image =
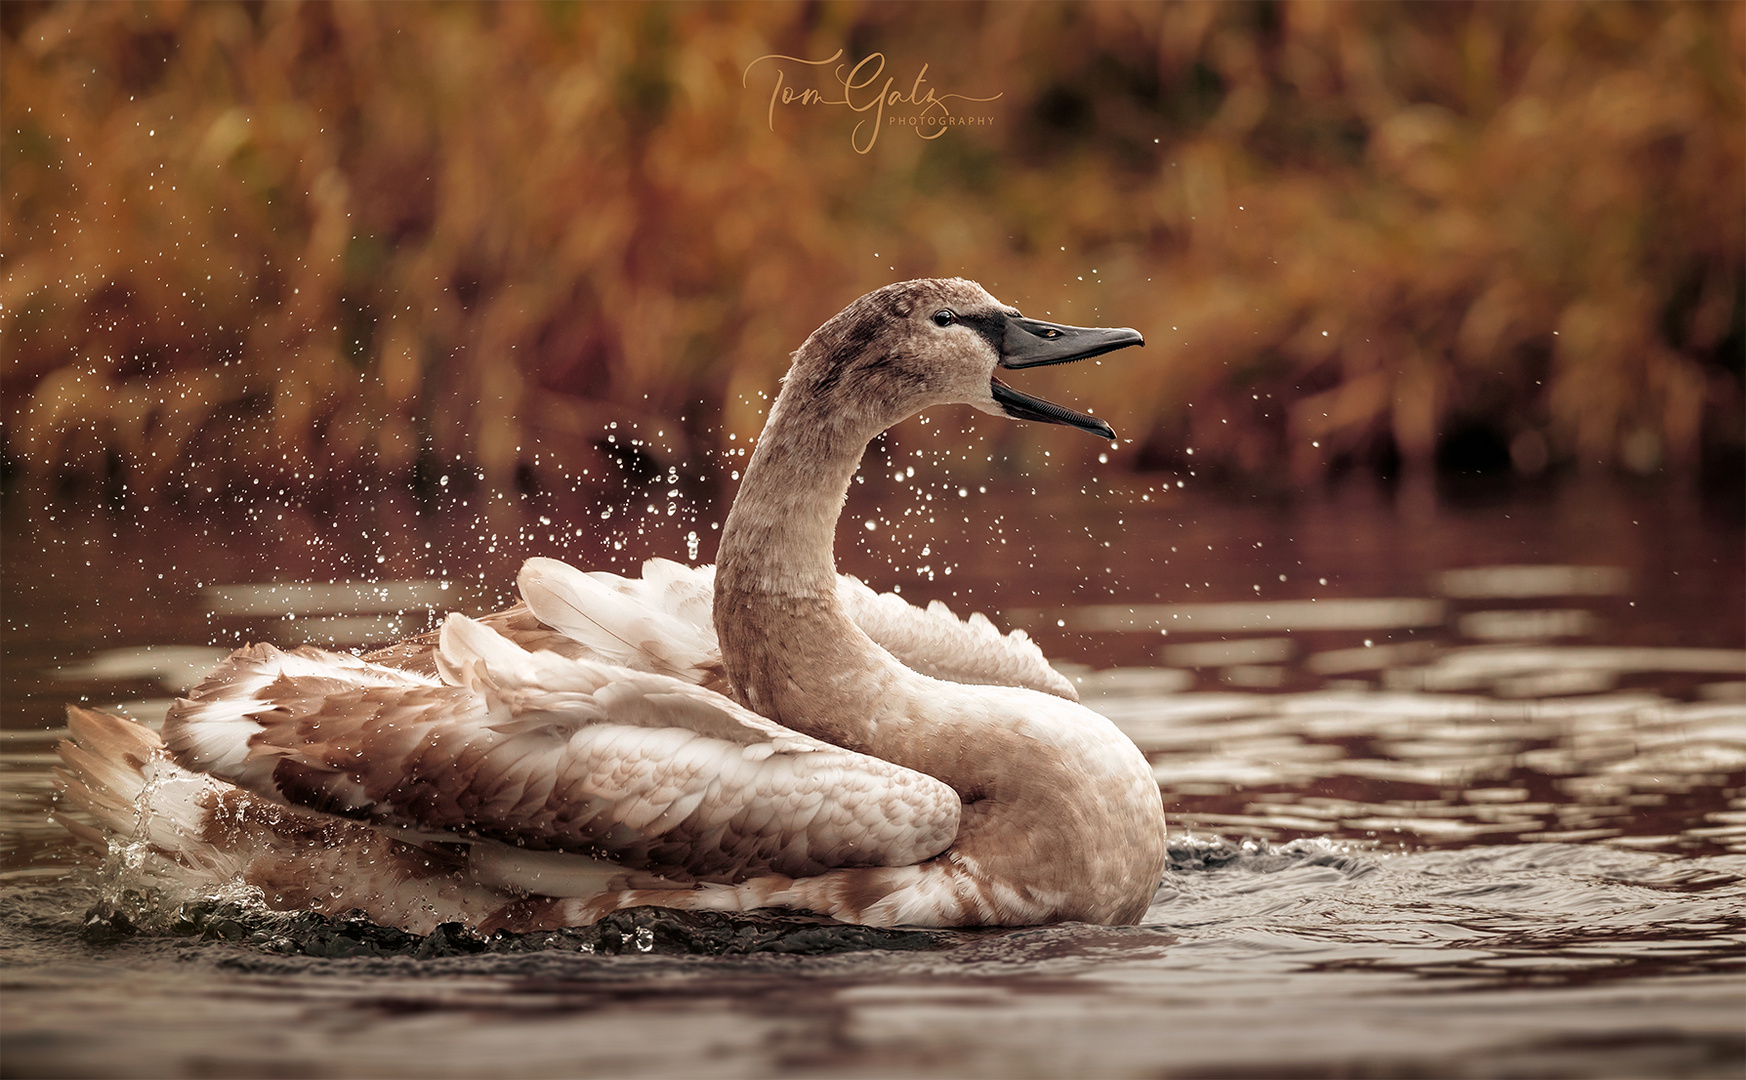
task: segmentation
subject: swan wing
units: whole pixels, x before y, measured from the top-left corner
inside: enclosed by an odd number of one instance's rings
[[[648,559],[639,579],[602,572],[584,572],[553,558],[532,558],[524,564],[517,581],[525,602],[481,620],[531,653],[542,651],[668,675],[728,694],[712,614],[714,566],[689,567],[666,559]],[[959,683],[1027,687],[1075,701],[1079,698],[1071,682],[1052,667],[1022,629],[1003,635],[980,613],[961,619],[938,600],[919,608],[893,593],[878,593],[852,576],[840,575],[837,593],[851,619],[874,641],[908,667],[929,676]],[[434,632],[367,655],[368,661],[435,675],[438,634]]]
[[[584,645],[590,656],[634,669],[661,672],[694,682],[707,682],[720,676],[720,652],[712,615],[714,566],[688,567],[662,558],[646,561],[640,580],[599,572],[585,573],[554,559],[534,558],[526,563],[517,581],[531,613],[539,621]],[[938,600],[921,609],[893,593],[878,593],[852,576],[839,575],[838,595],[851,619],[878,644],[914,671],[958,683],[1028,687],[1076,701],[1078,696],[1070,681],[1051,667],[1038,648],[1022,630],[1003,635],[980,613],[961,620]],[[530,633],[518,627],[511,636],[528,648],[538,648]]]
[[[661,558],[646,561],[641,578],[629,578],[606,572],[584,572],[553,558],[527,559],[517,577],[524,600],[504,610],[481,616],[479,620],[530,652],[550,651],[566,656],[667,674],[720,691],[727,690],[712,619],[714,566],[690,567]],[[365,654],[366,661],[435,677],[440,631],[432,631]]]
[[[437,679],[308,648],[285,652],[266,645],[239,651],[170,714],[165,739],[177,761],[279,802],[454,840],[484,839],[528,849],[585,854],[673,880],[732,882],[768,872],[803,877],[838,867],[912,864],[944,851],[956,836],[961,801],[952,789],[931,777],[800,735],[684,679],[523,648],[479,621],[452,614],[441,631]]]
[[[601,659],[583,643],[542,623],[530,610],[526,602],[518,602],[509,608],[479,617],[480,621],[529,651],[552,651],[569,657]],[[437,659],[440,634],[439,630],[414,636],[364,654],[362,659],[366,662],[432,678],[438,675]]]
[[[537,557],[525,561],[517,577],[518,588],[531,613],[543,624],[585,646],[590,658],[636,670],[662,673],[691,682],[703,682],[703,675],[720,667],[720,653],[711,614],[713,574],[701,575],[666,560],[649,560],[640,581],[602,572],[586,573],[556,559]]]
[[[838,598],[853,621],[873,640],[911,669],[932,677],[959,683],[1026,687],[1075,701],[1079,698],[1071,682],[1051,666],[1033,641],[1020,629],[1004,635],[979,612],[961,620],[943,603],[935,600],[923,609],[892,593],[878,593],[852,576],[839,575]]]

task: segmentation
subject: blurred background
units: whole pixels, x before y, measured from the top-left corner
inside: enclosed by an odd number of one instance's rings
[[[707,1075],[1736,1076],[1741,1058],[1738,962],[1746,880],[1746,250],[1746,3],[159,3],[2,3],[0,15],[0,947],[8,1060],[17,1075],[566,1074]],[[152,723],[239,643],[363,648],[513,603],[516,567],[533,554],[628,574],[650,555],[709,563],[746,452],[794,348],[858,294],[901,278],[957,273],[1042,319],[1140,328],[1147,347],[1014,376],[1016,386],[1108,418],[1120,440],[940,408],[876,440],[842,512],[836,565],[881,589],[1023,630],[1150,757],[1183,858],[1143,938],[1003,936],[941,958],[719,966],[570,968],[485,954],[436,969],[296,967],[192,942],[81,945],[94,884],[120,888],[50,815],[66,705],[75,699]]]
[[[573,483],[626,454],[663,466],[753,436],[788,356],[812,328],[863,291],[902,277],[964,274],[1036,317],[1139,327],[1149,347],[1092,365],[1032,373],[1024,387],[1097,410],[1124,436],[1118,449],[986,419],[932,431],[995,472],[1054,447],[1054,465],[1181,472],[1312,489],[1344,471],[1535,476],[1613,472],[1738,487],[1742,475],[1745,5],[1672,3],[668,4],[161,3],[3,5],[4,221],[0,252],[5,472],[204,497],[242,486],[310,487],[388,475],[418,484],[457,468],[493,485]],[[885,118],[802,96],[843,97],[824,58],[846,65],[878,55],[856,105],[891,80]]]

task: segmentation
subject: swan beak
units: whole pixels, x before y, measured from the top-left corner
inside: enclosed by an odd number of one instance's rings
[[[1064,363],[1086,359],[1131,346],[1144,344],[1143,335],[1130,328],[1088,328],[1055,324],[1013,316],[1007,316],[999,364],[1009,370]],[[991,378],[991,391],[995,401],[1010,417],[1072,426],[1107,439],[1114,439],[1113,429],[1102,420],[1017,391],[996,378]]]

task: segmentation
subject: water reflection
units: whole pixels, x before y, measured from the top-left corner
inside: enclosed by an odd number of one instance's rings
[[[371,581],[328,583],[284,582],[206,586],[200,591],[209,613],[220,618],[252,617],[254,621],[277,619],[284,623],[270,635],[276,640],[292,645],[314,644],[327,647],[392,642],[431,629],[434,613],[469,607],[469,598],[450,581]]]
[[[1738,813],[1741,779],[1746,773],[1746,710],[1732,703],[1680,703],[1643,693],[1516,704],[1478,697],[1327,691],[1299,695],[1189,694],[1163,702],[1106,698],[1092,703],[1122,725],[1152,758],[1160,784],[1177,795],[1175,820],[1189,827],[1273,838],[1312,835],[1428,846],[1457,846],[1480,840],[1596,840],[1644,849],[1746,852],[1746,825]]]
[[[1007,612],[1008,619],[1018,626],[1033,625],[1054,616],[1057,624],[1081,631],[1164,631],[1214,633],[1223,632],[1338,630],[1386,630],[1440,626],[1444,620],[1445,605],[1435,599],[1376,599],[1316,600],[1155,605],[1091,605],[1055,612],[1033,609],[1017,609]]]
[[[267,616],[335,613],[401,612],[416,609],[442,608],[454,599],[449,582],[389,580],[326,584],[296,582],[208,586],[201,591],[209,609],[218,615],[248,615]]]
[[[1688,858],[1562,843],[1389,855],[1306,841],[1283,846],[1182,841],[1144,927],[1058,927],[952,934],[929,950],[702,957],[670,953],[493,952],[422,961],[388,958],[325,960],[215,945],[171,950],[148,938],[118,943],[88,975],[17,948],[17,929],[0,929],[15,956],[7,980],[10,1058],[18,1068],[46,1062],[65,1072],[371,1076],[558,1075],[1450,1075],[1583,1075],[1619,1075],[1621,1062],[1647,1065],[1649,1074],[1723,1075],[1739,1059],[1737,957],[1745,927],[1746,865],[1734,856]],[[73,1037],[73,1004],[103,1008],[106,1024]]]
[[[919,482],[856,488],[839,561],[874,584],[1021,624],[1146,752],[1169,801],[1174,863],[1143,926],[961,934],[940,951],[734,957],[565,951],[335,960],[190,938],[139,936],[96,948],[78,936],[95,898],[94,863],[49,818],[52,751],[69,698],[116,704],[150,723],[209,660],[241,640],[354,644],[430,626],[429,606],[477,611],[507,603],[516,566],[535,553],[626,571],[648,555],[712,554],[711,505],[664,500],[457,492],[436,504],[342,493],[323,506],[271,503],[118,513],[24,497],[6,501],[4,714],[0,729],[0,922],[8,1072],[110,1075],[1214,1075],[1725,1075],[1740,1062],[1738,956],[1746,938],[1746,578],[1738,522],[1705,522],[1622,493],[1411,510],[1440,517],[1410,527],[1373,491],[1291,506],[1182,497],[1140,485],[1079,500],[1022,489],[929,491]]]
[[[152,681],[168,691],[183,691],[193,688],[214,666],[228,655],[230,650],[219,647],[188,645],[148,645],[104,650],[81,662],[62,665],[53,671],[54,678],[77,683],[99,683],[115,681]]]
[[[1606,566],[1568,566],[1546,564],[1472,567],[1442,572],[1436,579],[1440,594],[1454,598],[1536,598],[1560,596],[1617,595],[1626,593],[1630,576],[1622,568]]]

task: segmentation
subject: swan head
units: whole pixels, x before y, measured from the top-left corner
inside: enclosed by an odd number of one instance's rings
[[[1126,328],[1084,328],[1028,319],[972,281],[953,278],[912,280],[883,287],[859,298],[813,333],[797,353],[783,392],[801,394],[826,416],[862,422],[882,430],[934,404],[963,403],[995,415],[1066,425],[1109,439],[1115,434],[1103,420],[1021,392],[1001,380],[998,372],[1085,359],[1144,342],[1139,332]]]

